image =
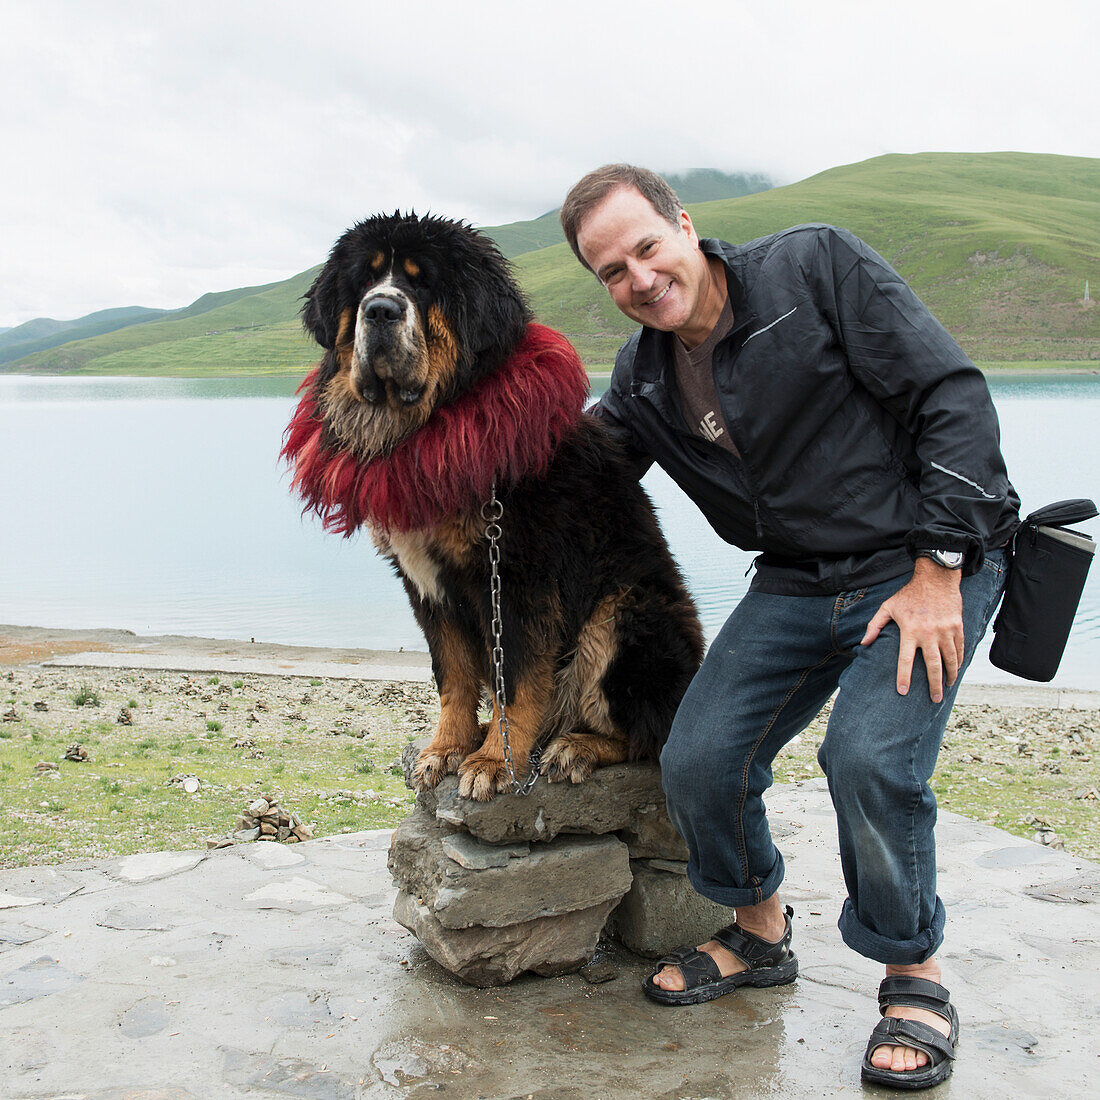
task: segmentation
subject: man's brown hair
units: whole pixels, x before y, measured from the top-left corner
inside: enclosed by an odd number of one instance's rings
[[[592,270],[581,254],[577,242],[578,230],[583,219],[612,192],[620,188],[634,188],[650,203],[658,214],[672,225],[677,226],[682,205],[675,192],[661,176],[647,169],[622,163],[603,166],[587,174],[571,188],[561,207],[560,220],[566,238],[574,254],[585,268]]]

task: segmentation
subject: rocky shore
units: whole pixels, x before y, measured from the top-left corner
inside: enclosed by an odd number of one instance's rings
[[[239,820],[260,795],[272,794],[316,834],[398,825],[413,805],[401,775],[400,758],[407,743],[431,732],[439,710],[425,654],[324,650],[189,638],[143,638],[121,631],[57,631],[0,626],[0,745],[4,746],[0,799],[9,810],[0,824],[0,866],[193,846],[238,830]],[[1100,693],[1060,693],[1022,686],[1020,690],[968,688],[955,710],[933,782],[941,807],[1095,860],[1100,853]],[[792,782],[819,775],[815,754],[828,718],[826,711],[777,760],[776,782]],[[203,778],[202,790],[187,796],[171,779],[192,772]],[[89,751],[87,761],[65,759],[76,742]],[[75,703],[82,692],[98,701]]]

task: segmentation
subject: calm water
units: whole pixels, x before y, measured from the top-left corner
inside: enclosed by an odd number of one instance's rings
[[[121,627],[140,633],[173,633],[315,645],[425,649],[401,587],[366,538],[325,536],[314,519],[301,517],[276,456],[293,403],[294,383],[284,380],[0,379],[0,622],[51,627]],[[1063,497],[1100,497],[1100,452],[1095,439],[1100,416],[1100,377],[992,382],[1007,462],[1026,511]],[[753,556],[726,546],[659,469],[644,479],[699,605],[710,638],[749,583],[745,573]],[[1093,570],[1057,682],[1063,685],[1100,689],[1100,565]],[[990,666],[981,654],[969,677],[976,682],[1020,682]]]

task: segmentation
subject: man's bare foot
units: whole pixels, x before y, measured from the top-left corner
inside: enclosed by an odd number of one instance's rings
[[[759,937],[769,943],[777,943],[783,938],[786,928],[786,916],[776,894],[759,905],[737,907],[736,912],[736,921],[743,930]],[[746,970],[746,964],[716,941],[712,940],[698,946],[699,950],[711,956],[723,977]],[[653,984],[668,991],[682,991],[685,987],[684,978],[678,966],[666,966],[653,977]]]
[[[883,1044],[876,1048],[870,1058],[871,1064],[877,1068],[899,1072],[911,1071],[926,1066],[930,1060],[925,1053],[906,1046]],[[946,1037],[950,1034],[950,1026],[947,1020],[936,1013],[920,1008],[904,1006],[890,1006],[885,1011],[884,1016],[919,1021],[935,1029]],[[887,977],[902,975],[921,978],[941,983],[941,969],[933,957],[923,963],[910,965],[887,965],[886,972]]]

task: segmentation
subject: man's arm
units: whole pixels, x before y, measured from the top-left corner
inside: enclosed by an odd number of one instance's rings
[[[922,651],[933,702],[942,701],[943,687],[954,683],[964,654],[959,580],[981,568],[986,540],[1008,506],[1018,506],[1000,451],[997,417],[983,376],[898,274],[867,245],[842,229],[823,233],[813,270],[820,303],[845,348],[854,376],[913,437],[920,466],[921,516],[905,541],[915,560],[913,579],[880,608],[869,624],[862,644],[871,645],[887,622],[896,621],[901,635],[897,680],[898,692],[908,693],[916,650]],[[950,570],[915,553],[924,547],[963,551],[964,569]]]
[[[607,392],[587,411],[603,423],[622,450],[632,474],[640,481],[653,463],[653,458],[638,440],[629,423],[629,418],[624,407],[619,383],[622,378],[629,378],[638,341],[637,333],[617,353],[615,367]]]

